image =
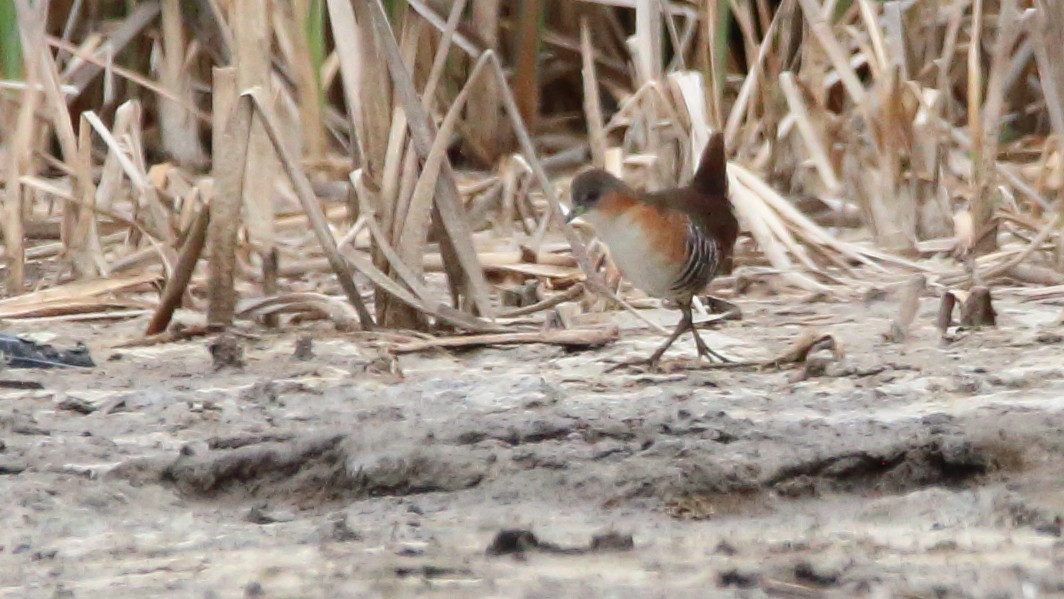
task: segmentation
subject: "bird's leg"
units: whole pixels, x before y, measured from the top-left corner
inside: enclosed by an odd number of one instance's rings
[[[711,361],[715,359],[722,363],[730,363],[731,361],[715,351],[708,346],[701,337],[697,329],[693,323],[693,317],[691,313],[691,307],[689,303],[685,306],[681,306],[681,310],[685,310],[685,316],[690,324],[690,329],[695,341],[698,354],[700,358],[704,356]]]
[[[691,321],[688,316],[684,316],[666,341],[653,353],[649,359],[641,359],[619,363],[607,369],[608,373],[622,368],[631,367],[645,367],[649,370],[654,371],[658,370],[661,357],[664,353],[687,329],[691,327]]]
[[[690,302],[680,302],[679,306],[682,314],[681,318],[674,330],[662,345],[645,361],[628,362],[617,365],[607,370],[612,371],[627,366],[646,365],[650,371],[658,370],[662,356],[675,341],[690,329],[694,337],[699,357],[705,357],[711,360],[715,359],[723,363],[729,363],[730,360],[711,349],[702,339],[693,323],[692,308]]]
[[[681,302],[682,317],[673,332],[669,337],[652,355],[648,361],[649,366],[652,371],[657,369],[661,358],[667,349],[685,332],[689,329],[693,331],[691,308],[689,303],[685,304]],[[695,334],[697,338],[697,332]]]

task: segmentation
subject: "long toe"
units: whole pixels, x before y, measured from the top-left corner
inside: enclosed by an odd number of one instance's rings
[[[715,360],[721,363],[731,363],[732,361],[710,348],[701,338],[702,337],[695,332],[695,341],[699,357],[705,357],[711,361],[711,362]]]
[[[632,370],[648,372],[654,372],[658,370],[659,366],[658,361],[651,359],[637,359],[633,360],[628,360],[617,363],[607,368],[605,372],[610,373],[620,370]]]
[[[730,363],[733,361],[729,359],[708,347],[706,347],[704,353],[700,353],[700,355],[704,355],[712,361],[714,359],[721,363]]]

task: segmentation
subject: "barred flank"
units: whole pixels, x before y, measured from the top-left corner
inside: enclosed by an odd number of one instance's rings
[[[687,250],[687,257],[683,268],[672,289],[677,297],[690,297],[702,290],[713,278],[718,269],[720,256],[718,241],[707,235],[693,223],[689,223],[685,243]]]

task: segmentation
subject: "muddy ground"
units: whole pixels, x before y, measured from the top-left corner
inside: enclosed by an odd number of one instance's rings
[[[616,360],[648,352],[661,337],[627,330],[635,324],[619,313],[610,316],[627,327],[620,342],[607,348],[578,352],[535,346],[402,356],[397,377],[364,339],[312,325],[245,338],[245,367],[212,372],[205,340],[138,349],[110,349],[145,324],[141,321],[113,324],[24,324],[8,330],[55,332],[57,345],[87,340],[100,367],[88,372],[7,370],[0,378],[40,382],[43,390],[0,390],[0,597],[593,597],[1064,597],[1064,349],[1059,306],[1028,303],[998,291],[999,329],[962,334],[943,347],[933,326],[936,300],[923,299],[916,326],[905,344],[884,341],[896,302],[809,303],[778,299],[740,302],[745,318],[709,331],[706,341],[731,357],[765,357],[780,353],[808,326],[835,334],[846,356],[802,381],[795,371],[683,370],[661,375],[604,371]],[[313,357],[292,358],[298,336],[313,337]],[[694,346],[687,337],[671,355],[681,367]],[[658,309],[650,315],[671,324],[677,313]]]

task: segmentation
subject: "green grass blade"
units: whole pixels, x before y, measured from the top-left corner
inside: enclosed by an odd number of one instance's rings
[[[14,0],[0,0],[0,77],[7,79],[21,79],[23,75],[23,63],[17,18],[14,4]]]
[[[312,64],[314,71],[319,104],[324,102],[324,93],[322,89],[321,72],[325,57],[325,37],[324,0],[310,0],[305,23],[305,30]]]

